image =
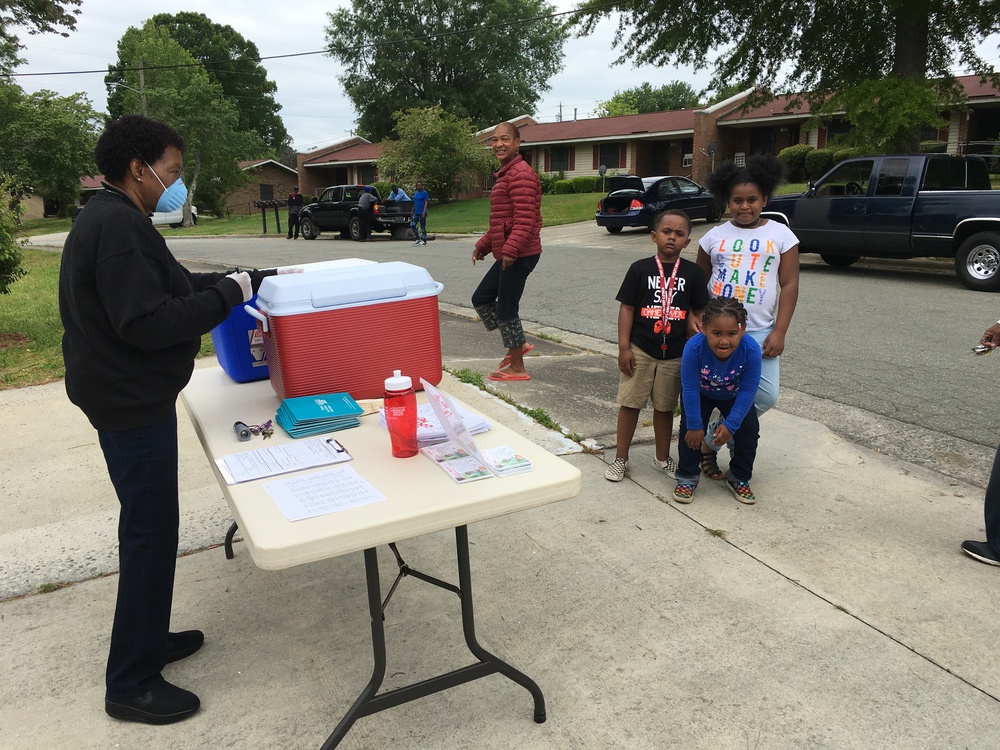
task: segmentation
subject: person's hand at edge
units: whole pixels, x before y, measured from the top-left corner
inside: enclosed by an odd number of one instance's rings
[[[253,292],[251,278],[248,272],[242,271],[230,273],[226,278],[234,280],[240,287],[243,294],[243,302],[249,302],[253,296]]]
[[[981,345],[987,346],[993,349],[1000,346],[1000,321],[999,321],[985,331],[980,341]]]

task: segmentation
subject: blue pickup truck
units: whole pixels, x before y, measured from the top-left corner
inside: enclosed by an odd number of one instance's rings
[[[831,266],[849,266],[862,257],[898,258],[931,257],[954,258],[957,276],[968,288],[979,291],[1000,291],[1000,191],[993,190],[984,159],[936,154],[862,157],[843,161],[800,194],[772,197],[762,215],[786,223],[800,239],[800,252],[817,253]]]

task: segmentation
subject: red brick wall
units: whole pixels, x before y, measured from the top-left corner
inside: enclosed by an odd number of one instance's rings
[[[286,199],[291,192],[292,188],[298,184],[297,177],[286,170],[273,164],[265,164],[264,166],[247,170],[255,179],[232,193],[227,197],[226,210],[229,214],[242,215],[252,214],[260,210],[254,207],[254,202],[260,200],[260,185],[265,184],[272,184],[274,199]]]

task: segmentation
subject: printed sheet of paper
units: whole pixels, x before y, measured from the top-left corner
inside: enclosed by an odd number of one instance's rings
[[[296,521],[354,508],[384,500],[384,496],[349,465],[328,470],[267,482],[263,486],[289,521]]]
[[[227,483],[234,484],[314,467],[338,463],[351,460],[351,456],[337,440],[319,437],[288,444],[278,444],[250,451],[224,456],[216,461]]]

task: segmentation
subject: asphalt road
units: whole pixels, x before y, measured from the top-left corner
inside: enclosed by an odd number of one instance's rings
[[[998,296],[967,290],[956,278],[950,262],[931,260],[896,261],[866,260],[843,270],[828,267],[816,256],[803,257],[799,300],[782,359],[782,395],[779,408],[822,422],[859,443],[977,483],[984,482],[1000,430],[1000,411],[990,401],[1000,365],[1000,354],[978,357],[970,353],[983,331],[1000,316]],[[527,287],[520,311],[528,326],[547,326],[609,342],[616,341],[617,303],[613,300],[628,264],[654,250],[648,233],[638,230],[612,235],[589,223],[546,229],[543,233],[544,254]],[[259,238],[170,238],[169,245],[181,261],[263,267],[348,257],[363,257],[378,261],[405,260],[423,266],[444,286],[441,301],[470,309],[469,297],[487,267],[470,262],[474,236],[437,238],[423,248],[379,236],[366,244],[324,235],[314,241]],[[698,239],[709,227],[698,221],[687,254],[693,260]]]

